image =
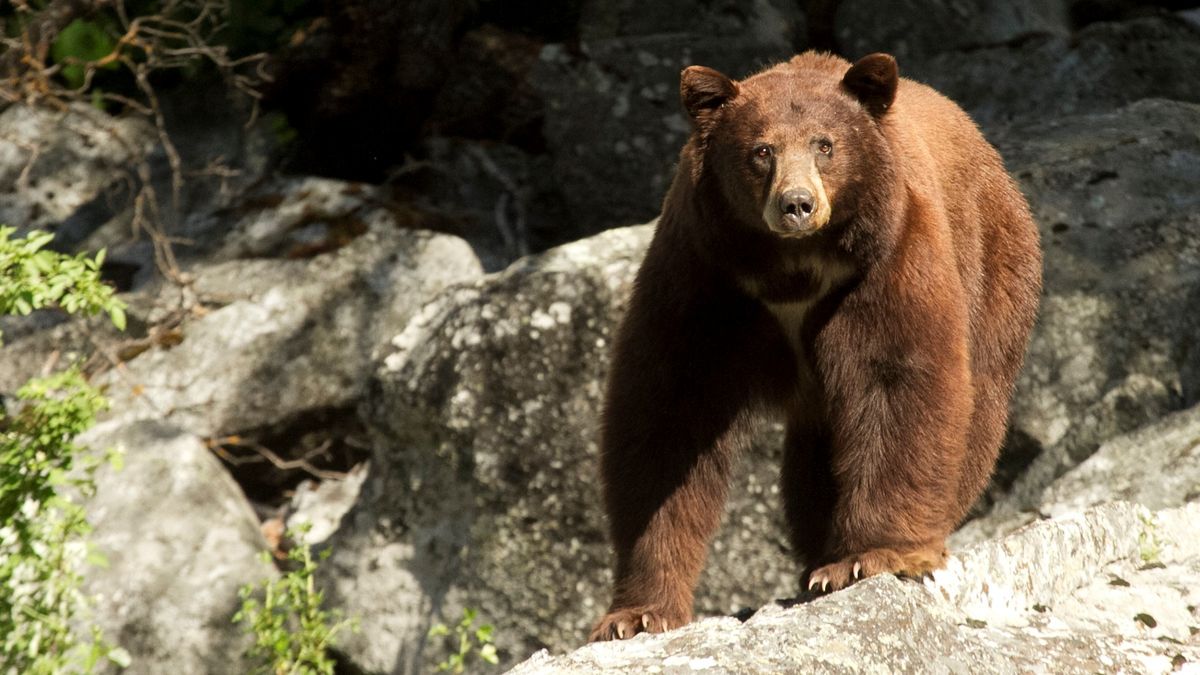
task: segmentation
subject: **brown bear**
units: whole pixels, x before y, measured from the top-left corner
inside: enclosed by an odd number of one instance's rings
[[[781,486],[793,550],[806,566],[805,589],[824,593],[876,574],[923,575],[943,565],[946,540],[989,480],[1005,430],[1010,397],[1035,317],[1042,279],[1039,237],[1025,201],[1005,170],[1001,158],[962,109],[927,86],[900,77],[893,57],[875,53],[853,64],[831,54],[805,53],[739,82],[698,65],[682,71],[681,96],[693,125],[616,341],[603,418],[601,464],[605,503],[616,557],[613,602],[590,636],[597,641],[677,628],[692,619],[693,594],[710,539],[721,518],[731,467],[753,424],[765,414],[780,414],[788,421]]]

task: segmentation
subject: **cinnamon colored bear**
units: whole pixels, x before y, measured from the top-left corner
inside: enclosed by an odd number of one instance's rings
[[[596,641],[676,628],[691,621],[694,590],[710,538],[720,521],[732,466],[755,421],[774,413],[787,419],[781,480],[793,551],[807,565],[806,588],[833,591],[875,574],[922,575],[943,565],[946,539],[987,484],[1005,432],[1009,401],[1035,316],[1042,281],[1039,236],[1025,202],[996,153],[961,108],[923,84],[899,78],[894,58],[875,53],[853,64],[829,54],[806,53],[737,83],[710,68],[691,66],[682,72],[681,95],[693,125],[617,339],[603,420],[602,477],[616,563],[612,604],[591,633]]]

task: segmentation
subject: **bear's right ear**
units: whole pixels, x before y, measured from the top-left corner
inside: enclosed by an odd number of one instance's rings
[[[737,85],[725,75],[713,69],[701,66],[689,66],[681,72],[680,90],[682,102],[689,115],[695,120],[736,96],[738,91]]]
[[[854,63],[844,76],[842,86],[852,95],[856,97],[873,116],[879,117],[887,111],[894,101],[899,79],[898,68],[895,58],[888,54],[876,53],[865,56]]]

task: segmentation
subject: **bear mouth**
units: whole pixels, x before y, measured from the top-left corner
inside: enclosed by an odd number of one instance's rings
[[[808,217],[802,217],[793,213],[789,213],[783,214],[777,227],[770,228],[776,235],[787,238],[800,238],[805,237],[821,229]]]

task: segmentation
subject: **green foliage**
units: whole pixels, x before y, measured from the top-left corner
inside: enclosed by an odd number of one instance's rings
[[[494,627],[490,624],[482,624],[477,628],[473,628],[478,612],[471,608],[464,608],[463,617],[452,629],[457,642],[456,650],[436,666],[439,672],[463,673],[470,660],[475,656],[481,661],[494,665],[499,662],[493,640]],[[432,626],[429,632],[430,638],[451,636],[451,629],[444,624],[439,623]]]
[[[7,427],[0,436],[0,552],[0,660],[11,673],[41,673],[90,672],[103,657],[123,666],[129,662],[126,652],[110,647],[94,629],[89,640],[80,640],[74,633],[72,624],[86,613],[87,599],[80,591],[81,569],[85,561],[100,562],[84,541],[90,529],[83,510],[70,494],[86,499],[94,493],[93,474],[100,461],[72,441],[76,435],[93,425],[96,414],[108,404],[101,394],[85,382],[79,371],[73,369],[29,382],[17,393],[22,406],[17,414],[5,420]]]
[[[56,306],[70,313],[93,315],[102,311],[107,312],[115,325],[123,331],[126,321],[125,304],[114,296],[114,290],[100,280],[99,270],[104,258],[103,250],[91,259],[84,254],[69,256],[43,249],[54,237],[50,233],[35,231],[22,239],[11,238],[15,228],[0,226],[0,314],[17,314],[26,315],[37,309]]]
[[[91,672],[104,658],[119,665],[128,665],[128,654],[107,644],[96,628],[83,640],[74,631],[87,615],[88,599],[80,592],[84,562],[103,562],[84,541],[90,529],[80,502],[95,492],[94,473],[101,460],[74,442],[75,437],[94,423],[96,415],[108,405],[101,393],[87,384],[79,370],[73,368],[48,377],[32,380],[19,390],[17,411],[0,419],[0,662],[6,674],[29,673],[38,674]],[[123,323],[123,306],[99,280],[99,259],[66,256],[41,250],[50,236],[36,232],[24,239],[11,239],[12,228],[0,227],[0,313],[23,313],[54,304],[70,311],[107,312]]]
[[[102,22],[77,18],[60,31],[51,46],[50,55],[54,62],[63,64],[61,74],[71,88],[78,89],[85,84],[85,63],[99,61],[113,52],[116,47],[116,42],[105,28]],[[116,70],[119,66],[115,60],[101,66],[108,70]]]
[[[258,584],[246,584],[240,591],[242,607],[232,620],[246,624],[246,629],[254,635],[255,643],[246,655],[256,663],[253,673],[280,675],[333,675],[335,663],[328,653],[338,634],[348,628],[354,629],[354,625],[337,610],[327,611],[322,608],[324,593],[315,587],[314,576],[319,565],[303,535],[310,529],[306,525],[288,534],[297,544],[288,554],[288,558],[296,567],[275,580],[266,580]],[[263,562],[270,564],[270,554],[263,553]],[[320,553],[322,561],[328,557],[329,549]]]

